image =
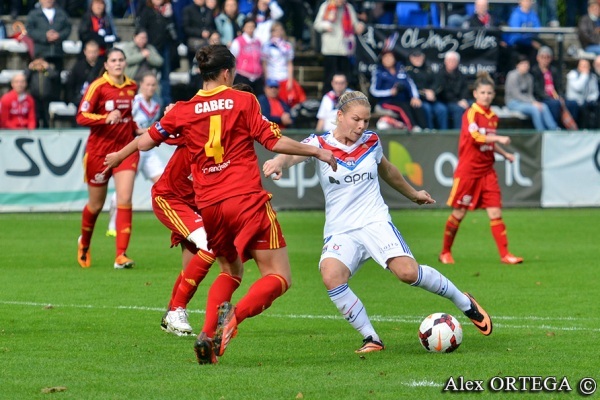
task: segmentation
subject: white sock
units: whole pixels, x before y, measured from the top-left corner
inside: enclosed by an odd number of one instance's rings
[[[109,219],[108,230],[116,230],[116,219],[117,197],[116,192],[113,192],[113,194],[111,198],[109,212]]]
[[[375,331],[371,323],[364,307],[361,301],[353,292],[349,287],[348,284],[343,284],[328,291],[329,297],[336,306],[344,318],[360,333],[366,338],[370,336],[376,341],[380,341],[379,337]]]
[[[469,299],[465,294],[458,290],[456,286],[436,269],[426,265],[419,265],[418,277],[416,282],[412,283],[411,286],[416,286],[424,289],[430,292],[446,298],[450,300],[463,312],[470,309],[471,303]]]

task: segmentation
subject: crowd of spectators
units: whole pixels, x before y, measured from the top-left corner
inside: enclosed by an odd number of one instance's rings
[[[323,59],[322,102],[328,110],[342,92],[332,84],[344,82],[343,90],[360,88],[356,62],[357,36],[365,32],[371,23],[395,23],[397,10],[406,3],[364,2],[345,0],[76,0],[9,0],[0,5],[0,14],[24,21],[21,37],[28,46],[31,60],[24,74],[29,92],[35,98],[36,126],[49,126],[48,103],[59,100],[77,105],[89,84],[99,74],[107,50],[116,44],[126,53],[128,66],[126,74],[135,80],[151,71],[158,75],[160,85],[157,98],[163,107],[173,101],[170,73],[180,68],[179,44],[186,44],[190,70],[190,88],[198,88],[201,83],[193,55],[206,44],[219,42],[228,46],[237,59],[237,82],[250,85],[257,97],[264,95],[263,103],[290,115],[283,124],[292,128],[298,107],[307,99],[305,91],[294,78],[294,60],[296,52],[313,48]],[[378,105],[389,111],[399,125],[414,131],[458,129],[464,112],[472,102],[468,79],[459,71],[460,54],[451,51],[445,54],[442,69],[436,73],[432,71],[423,53],[417,50],[404,59],[390,49],[381,53],[378,69],[371,75],[370,94]],[[498,70],[523,85],[531,81],[531,105],[538,111],[529,113],[536,129],[557,129],[564,126],[562,118],[566,110],[580,126],[593,127],[595,123],[598,88],[589,89],[599,81],[591,62],[583,62],[566,76],[566,85],[560,85],[550,48],[534,33],[506,33],[501,37],[499,53],[503,61]],[[524,27],[559,26],[555,1],[515,0],[515,4],[489,4],[487,0],[474,0],[473,4],[447,4],[449,26],[468,28]],[[567,1],[568,14],[566,24],[577,25],[583,51],[600,55],[600,6],[597,0]],[[82,44],[81,54],[72,68],[65,68],[62,43],[72,35],[73,28]],[[130,16],[136,22],[133,40],[122,40],[114,20]],[[522,111],[532,108],[516,102],[528,91],[508,94],[505,99],[507,108]],[[329,126],[323,116],[332,112],[320,110],[315,127],[319,130]],[[8,30],[0,21],[0,39],[8,37]],[[66,73],[66,85],[60,86],[60,72]],[[438,3],[430,3],[426,8],[432,15]],[[537,123],[546,119],[546,109],[554,123]],[[282,103],[281,110],[273,100],[274,92]],[[311,30],[319,34],[316,41],[311,36]],[[528,68],[522,65],[523,57],[528,60]],[[79,25],[70,25],[75,17]]]

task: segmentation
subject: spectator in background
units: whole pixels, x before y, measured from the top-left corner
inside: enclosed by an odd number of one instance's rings
[[[81,100],[90,83],[99,77],[99,74],[103,64],[99,59],[100,50],[99,45],[93,40],[89,40],[83,47],[84,58],[79,58],[69,72],[65,87],[65,101],[79,106]]]
[[[450,121],[449,126],[453,129],[461,129],[462,115],[469,106],[468,95],[468,83],[466,78],[459,69],[460,57],[459,53],[452,51],[448,51],[444,57],[444,67],[440,72],[442,84],[442,90],[439,96],[440,101],[444,103],[448,110],[448,116]]]
[[[560,27],[560,23],[558,20],[557,10],[558,3],[557,5],[558,0],[541,0],[536,2],[535,1],[536,8],[536,12],[541,18],[541,23],[546,25],[550,27]],[[574,1],[570,0],[568,1]]]
[[[209,37],[216,29],[213,13],[213,10],[207,6],[206,0],[193,0],[193,4],[188,5],[184,10],[183,15],[183,28],[186,38],[186,43],[188,50],[188,59],[191,65],[197,51],[202,47],[208,44]]]
[[[331,90],[330,83],[333,75],[338,72],[343,74],[348,77],[350,86],[356,86],[356,73],[354,73],[354,58],[356,50],[356,34],[362,34],[366,28],[365,24],[358,20],[354,7],[346,2],[346,0],[327,0],[319,7],[317,15],[314,21],[313,27],[317,32],[321,33],[321,53],[324,57],[323,63],[324,71],[323,90],[326,92]]]
[[[380,61],[375,72],[372,75],[372,79],[370,87],[370,93],[377,101],[382,108],[392,111],[399,115],[400,119],[405,125],[409,131],[420,132],[427,124],[425,114],[422,108],[422,103],[416,85],[406,71],[405,67],[397,60],[396,56],[392,50],[384,50],[380,56]]]
[[[263,68],[266,78],[275,80],[279,82],[280,86],[279,96],[288,106],[292,107],[306,100],[306,95],[303,89],[294,79],[294,61],[295,53],[292,44],[286,39],[284,27],[280,22],[276,21],[271,28],[271,38],[262,48],[262,54]]]
[[[245,18],[243,14],[239,13],[237,0],[225,0],[222,11],[215,19],[215,23],[217,30],[221,36],[221,43],[229,47],[234,39],[241,34],[241,27]]]
[[[138,27],[134,34],[133,41],[122,43],[120,47],[126,55],[127,63],[125,71],[126,76],[140,83],[141,78],[149,72],[155,72],[161,68],[164,62],[162,57],[154,46],[148,43],[148,36],[146,30]]]
[[[337,116],[339,98],[345,93],[351,91],[348,87],[347,79],[345,75],[337,72],[333,77],[331,82],[332,90],[325,94],[322,99],[317,114],[318,121],[315,130],[318,132],[328,132],[336,127],[335,123]]]
[[[474,0],[474,14],[467,18],[462,25],[463,28],[498,28],[500,25],[500,21],[495,18],[489,11],[489,4],[488,0]]]
[[[591,71],[591,64],[589,60],[585,59],[580,59],[576,69],[570,70],[566,77],[567,81],[566,88],[566,100],[576,102],[579,107],[578,127],[582,129],[598,129],[600,126],[600,115],[598,101],[600,93],[598,76]]]
[[[564,100],[564,94],[560,76],[557,68],[552,65],[553,55],[551,48],[547,46],[544,46],[539,49],[536,59],[537,63],[531,67],[531,73],[534,83],[534,96],[536,100],[547,105],[557,124],[561,124],[561,108],[566,105],[574,120],[578,120],[579,105],[574,100]]]
[[[600,53],[600,5],[597,0],[589,0],[588,5],[587,14],[581,17],[578,24],[578,36],[582,47],[586,52],[590,52],[599,55]]]
[[[509,46],[513,48],[519,53],[527,55],[532,63],[535,59],[537,49],[544,45],[536,33],[508,33],[504,35],[504,39]],[[540,28],[541,24],[538,15],[532,8],[533,0],[519,0],[519,5],[512,12],[508,22],[508,27],[515,28]]]
[[[179,57],[177,51],[178,39],[173,16],[173,12],[170,0],[147,0],[147,7],[143,9],[139,22],[139,27],[145,29],[148,36],[148,43],[154,46],[162,58],[163,62],[160,71],[160,94],[162,98],[162,106],[164,107],[172,102],[171,94],[170,77],[171,71],[178,68]]]
[[[60,99],[61,88],[60,73],[54,65],[41,58],[36,58],[28,65],[28,69],[26,73],[28,86],[36,104],[37,119],[39,128],[50,128],[49,103]]]
[[[533,82],[533,76],[529,73],[530,67],[530,63],[528,57],[524,55],[520,55],[515,69],[510,71],[506,77],[505,88],[505,100],[507,107],[511,110],[520,112],[531,117],[535,129],[539,131],[559,129],[547,105],[536,100],[533,94],[534,87]]]
[[[256,22],[253,18],[248,18],[243,22],[242,29],[243,33],[235,38],[231,44],[230,51],[236,58],[236,74],[234,83],[244,83],[249,85],[252,89],[254,94],[258,96],[264,93],[264,86],[263,69],[261,61],[261,43],[254,35],[256,28]]]
[[[81,19],[78,30],[79,39],[84,44],[91,40],[95,41],[99,45],[100,57],[102,58],[106,55],[106,50],[112,47],[114,43],[120,40],[116,34],[116,28],[112,16],[106,12],[106,5],[105,0],[92,0],[89,9]]]
[[[431,130],[436,129],[444,130],[448,129],[448,107],[438,99],[443,88],[441,79],[439,74],[434,73],[425,63],[425,54],[419,49],[414,49],[409,56],[409,62],[406,68],[408,74],[412,79],[418,89],[427,122],[426,128]]]
[[[257,25],[254,37],[255,36],[260,42],[263,45],[269,42],[271,34],[271,28],[274,22],[280,19],[283,15],[283,11],[276,0],[257,0],[250,16],[255,19]]]
[[[265,84],[264,93],[258,96],[258,100],[260,105],[262,114],[269,120],[278,124],[282,129],[291,127],[294,122],[290,112],[290,107],[283,101],[279,97],[279,83],[275,80],[267,79]]]
[[[42,58],[48,62],[53,64],[58,71],[62,71],[64,53],[62,43],[69,37],[72,28],[71,23],[67,14],[63,9],[56,7],[55,0],[39,0],[40,7],[34,9],[28,14],[26,27],[27,35],[33,39],[34,47],[34,58]]]
[[[37,124],[35,101],[31,95],[27,93],[27,83],[25,73],[19,72],[12,77],[11,82],[12,89],[3,95],[0,99],[0,129],[27,129],[31,130],[36,128]]]

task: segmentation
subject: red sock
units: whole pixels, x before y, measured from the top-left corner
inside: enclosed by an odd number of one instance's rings
[[[491,230],[499,252],[501,257],[504,257],[508,252],[508,242],[506,234],[506,227],[501,217],[497,219],[490,220],[490,224]]]
[[[172,310],[174,309],[172,306],[173,300],[175,297],[177,293],[179,285],[182,279],[183,279],[184,271],[182,270],[179,274],[176,280],[172,290],[172,294],[168,305],[168,310]]]
[[[81,244],[85,247],[89,247],[97,218],[98,218],[99,214],[93,214],[89,209],[87,203],[82,212],[81,238]]]
[[[461,221],[457,219],[451,214],[448,218],[445,227],[443,242],[443,253],[450,252]]]
[[[117,205],[116,218],[116,228],[117,232],[116,241],[116,256],[126,253],[130,239],[131,234],[132,220],[132,209],[131,205],[124,206],[122,205]]]
[[[210,287],[207,297],[206,313],[204,325],[202,331],[209,337],[213,337],[217,326],[218,318],[218,306],[225,301],[230,301],[233,293],[239,286],[241,282],[241,278],[233,276],[227,273],[221,272]]]
[[[245,319],[258,315],[270,306],[274,300],[286,292],[288,285],[286,281],[282,276],[275,274],[271,274],[263,277],[258,280],[250,287],[248,293],[237,303],[235,312],[238,325]]]
[[[170,304],[170,309],[174,310],[179,307],[186,308],[189,302],[195,293],[200,282],[204,279],[215,260],[214,255],[208,252],[201,250],[199,250],[197,254],[191,259],[178,279],[179,284],[173,294]]]

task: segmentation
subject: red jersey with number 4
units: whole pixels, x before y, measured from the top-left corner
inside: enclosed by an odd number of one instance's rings
[[[86,153],[103,156],[112,152],[118,151],[129,143],[135,137],[136,125],[132,117],[132,105],[137,89],[136,82],[126,77],[124,83],[119,85],[113,82],[106,72],[104,75],[91,83],[82,99],[76,118],[77,124],[90,127],[90,135],[87,142]],[[113,125],[106,124],[105,120],[109,113],[116,109],[121,111],[121,120]]]
[[[199,209],[219,202],[229,197],[258,192],[266,192],[262,187],[257,157],[253,141],[257,141],[270,151],[281,136],[279,127],[262,116],[259,104],[254,95],[224,86],[220,86],[210,91],[201,90],[189,101],[178,102],[162,119],[149,128],[148,133],[155,142],[160,143],[172,136],[182,135],[190,154],[194,188],[196,195],[196,204]]]
[[[459,141],[458,156],[459,161],[454,176],[456,178],[472,178],[484,176],[492,169],[495,161],[494,154],[494,143],[485,143],[486,135],[495,135],[497,130],[498,122],[498,118],[491,109],[474,103],[463,115]]]

